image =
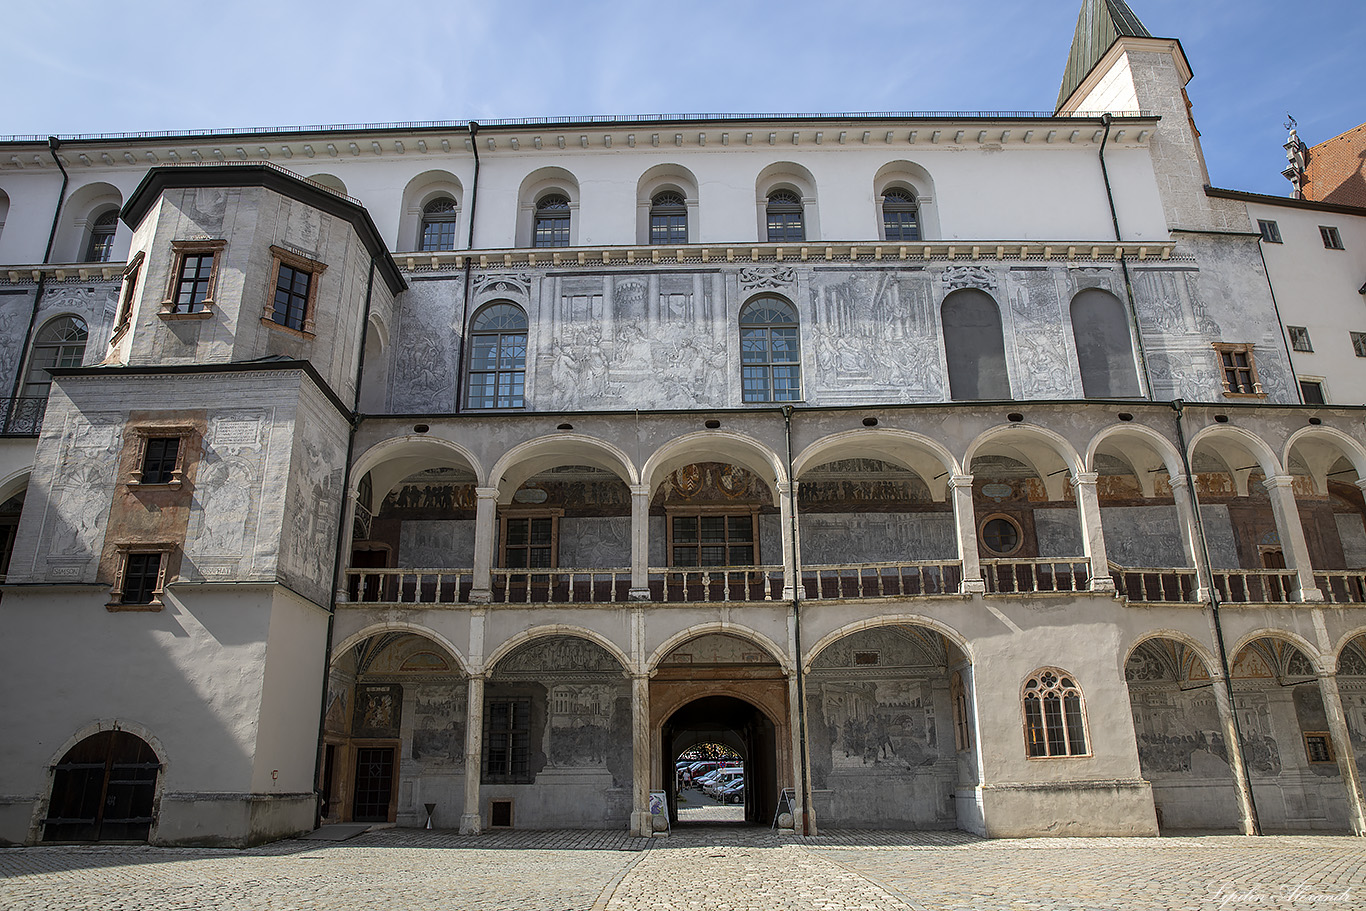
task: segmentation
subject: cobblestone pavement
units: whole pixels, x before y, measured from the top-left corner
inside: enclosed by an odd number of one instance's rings
[[[208,909],[293,911],[439,908],[451,911],[651,911],[658,909],[722,911],[1023,909],[1116,909],[1261,909],[1366,908],[1366,844],[1361,839],[1329,836],[1120,838],[987,841],[959,832],[915,833],[837,831],[806,839],[761,828],[684,825],[668,838],[638,839],[619,831],[498,832],[472,839],[444,831],[384,829],[341,842],[291,840],[249,850],[151,848],[142,846],[0,848],[0,908],[50,911]]]

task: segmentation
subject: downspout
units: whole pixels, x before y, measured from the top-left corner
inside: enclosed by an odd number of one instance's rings
[[[1145,396],[1152,399],[1152,390],[1145,349],[1137,317],[1135,299],[1126,259],[1119,256],[1128,305],[1128,313],[1131,327],[1138,351]],[[1117,216],[1117,212],[1104,154],[1111,128],[1112,116],[1108,111],[1101,116],[1105,129],[1099,152],[1099,160],[1111,215],[1116,243],[1122,243],[1122,237]]]
[[[14,411],[27,365],[27,358],[38,313],[45,289],[47,275],[45,270],[40,270],[35,296],[13,383],[9,406],[4,417],[4,430],[8,432],[10,417]],[[62,182],[42,263],[49,264],[69,180],[69,176],[56,153],[61,144],[57,137],[51,135],[48,139],[48,146],[50,154],[63,176]]]
[[[791,604],[794,624],[794,671],[796,678],[799,751],[799,766],[803,827],[803,836],[811,835],[812,799],[810,784],[806,703],[799,589],[801,585],[798,534],[797,499],[793,475],[792,428],[793,406],[785,405],[782,410],[785,422],[786,468],[791,498],[791,504],[789,512],[793,583]]]
[[[1209,593],[1209,605],[1215,632],[1217,650],[1237,742],[1234,746],[1244,755],[1240,766],[1244,786],[1247,791],[1253,834],[1262,835],[1250,773],[1243,748],[1243,737],[1237,715],[1231,678],[1231,671],[1220,616],[1217,590],[1214,585],[1211,561],[1196,489],[1196,479],[1191,466],[1183,424],[1184,414],[1184,402],[1177,398],[1171,404],[1175,412],[1175,423],[1183,466],[1188,480],[1186,485],[1191,503],[1194,523],[1203,559],[1206,577],[1203,581]]]
[[[314,788],[321,788],[322,763],[325,751],[325,729],[333,634],[337,602],[336,593],[343,565],[350,562],[344,550],[349,532],[345,523],[356,436],[361,418],[359,411],[365,352],[367,342],[376,264],[376,258],[372,255],[362,318],[362,327],[354,379],[355,390],[348,437],[347,453],[343,471],[339,517],[335,549],[336,556],[331,584],[324,650],[324,659],[314,776]],[[322,822],[322,803],[328,795],[321,795],[315,803],[315,829],[320,827]]]
[[[463,365],[466,342],[471,284],[472,257],[477,200],[480,164],[476,138],[479,125],[476,121],[469,121],[469,127],[471,146],[475,161],[468,220],[467,251],[465,259],[462,310],[460,325],[461,336],[457,351],[454,412],[458,414],[462,411],[464,374]]]
[[[1285,323],[1281,316],[1264,254],[1263,241],[1259,236],[1257,245],[1263,268],[1278,324],[1282,329],[1282,341],[1292,373],[1292,382],[1300,404],[1305,404],[1303,390],[1298,380],[1298,375],[1293,362],[1293,354],[1287,338],[1287,331]]]

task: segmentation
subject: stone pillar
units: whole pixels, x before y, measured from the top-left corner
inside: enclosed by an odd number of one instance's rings
[[[1238,807],[1241,833],[1249,836],[1258,834],[1258,824],[1249,783],[1243,751],[1236,724],[1235,709],[1230,698],[1227,682],[1220,669],[1214,668],[1211,674],[1212,689],[1223,734]]]
[[[1075,493],[1085,551],[1090,563],[1091,583],[1091,591],[1114,592],[1116,585],[1110,573],[1101,523],[1099,503],[1096,485],[1098,475],[1093,472],[1079,472],[1072,477],[1071,482]]]
[[[1360,836],[1366,835],[1366,797],[1363,793],[1362,781],[1356,765],[1353,748],[1336,678],[1335,659],[1331,654],[1321,660],[1330,667],[1316,667],[1319,686],[1327,718],[1332,746],[1347,795],[1349,807],[1349,820],[1353,834]]]
[[[1315,582],[1306,540],[1293,489],[1293,479],[1285,474],[1265,480],[1264,485],[1270,499],[1288,570],[1296,573],[1298,589],[1294,596],[1298,602],[1322,602],[1324,597]]]
[[[973,476],[969,474],[951,476],[949,483],[957,535],[958,552],[962,570],[961,594],[985,593],[985,583],[982,577],[977,539],[973,498]]]
[[[482,771],[482,730],[485,677],[481,674],[471,674],[468,683],[465,758],[465,782],[464,807],[460,820],[459,832],[463,835],[477,835],[481,833],[482,821],[480,809],[480,786]]]
[[[497,504],[498,488],[475,488],[477,498],[476,509],[472,588],[470,594],[470,602],[488,603],[491,599],[491,573],[496,537]]]
[[[796,543],[793,533],[796,507],[797,483],[789,481],[778,483],[780,513],[783,579],[782,599],[787,602],[798,596],[800,589],[800,562],[794,553]]]
[[[344,499],[341,518],[343,533],[341,537],[343,545],[337,557],[342,570],[336,577],[337,584],[334,598],[336,602],[341,603],[348,601],[348,577],[345,571],[349,569],[354,545],[354,529],[357,499],[357,492],[352,489]]]
[[[630,488],[632,510],[631,517],[631,551],[632,559],[629,598],[634,601],[647,601],[650,597],[648,575],[649,547],[649,519],[650,489],[648,485],[635,485]]]
[[[801,723],[800,688],[798,682],[798,673],[803,657],[797,650],[797,617],[794,611],[788,613],[788,652],[792,659],[792,669],[788,677],[789,699],[789,710],[788,721],[790,729],[792,780],[795,798],[793,809],[794,830],[796,834],[816,835],[816,818],[807,803],[806,797],[809,792],[807,777],[809,770],[803,761],[803,751]]]
[[[1170,478],[1183,548],[1188,565],[1194,569],[1196,575],[1194,597],[1197,602],[1207,602],[1211,594],[1208,585],[1211,567],[1205,565],[1203,549],[1200,545],[1195,509],[1194,492],[1189,475],[1177,475]]]
[[[633,780],[630,834],[647,838],[653,834],[652,819],[649,809],[650,773],[651,762],[650,735],[649,678],[647,674],[633,674],[632,679]],[[666,782],[665,787],[671,786],[671,782]]]

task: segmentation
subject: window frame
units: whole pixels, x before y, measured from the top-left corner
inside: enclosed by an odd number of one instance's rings
[[[480,774],[482,783],[527,784],[534,782],[534,775],[530,770],[531,746],[530,742],[532,699],[524,697],[490,698],[485,700]],[[500,735],[507,735],[506,758],[497,770],[493,768],[494,740]],[[495,706],[504,705],[510,707],[507,711],[508,725],[495,731],[493,724]],[[517,761],[520,751],[523,768],[519,769]],[[525,719],[525,727],[518,725],[519,717]],[[517,734],[522,734],[522,744],[517,743]]]
[[[1258,229],[1262,240],[1268,243],[1282,244],[1283,240],[1279,230],[1278,223],[1274,220],[1262,219],[1258,219]]]
[[[52,317],[45,322],[34,335],[24,360],[19,399],[41,398],[45,401],[50,397],[51,377],[45,374],[47,378],[35,381],[31,378],[35,369],[35,356],[39,349],[54,349],[59,353],[52,364],[45,364],[36,368],[45,371],[50,368],[66,366],[81,366],[88,351],[89,341],[89,324],[83,316],[70,312]],[[81,344],[81,353],[75,364],[63,364],[62,350],[69,347],[74,348],[74,343],[69,341],[43,341],[43,336],[52,327],[62,320],[71,320],[83,327],[85,334]],[[32,386],[42,386],[44,390],[41,395],[29,391]],[[42,414],[40,410],[37,416],[41,423]]]
[[[529,320],[524,308],[510,300],[498,299],[483,303],[472,316],[466,334],[467,356],[464,368],[465,388],[463,394],[466,408],[482,411],[503,411],[524,409],[526,405],[526,391],[527,363],[529,359]],[[499,328],[483,329],[474,328],[482,316],[496,306],[508,306],[520,313],[523,324],[519,331]],[[476,369],[474,355],[478,338],[497,336],[497,362],[492,369]],[[506,373],[510,376],[520,373],[521,379],[516,404],[499,405],[499,378]],[[522,353],[520,366],[515,368],[502,366],[503,336],[521,336]],[[473,399],[474,385],[472,381],[476,374],[482,376],[491,374],[494,378],[493,405],[477,404]]]
[[[193,425],[181,424],[149,425],[129,427],[128,432],[133,438],[134,449],[127,483],[131,486],[162,486],[177,490],[182,486],[189,461],[188,456],[195,431]],[[164,482],[145,481],[146,460],[150,441],[156,439],[172,439],[179,439],[177,452],[170,479]]]
[[[765,241],[769,243],[798,244],[807,242],[806,219],[806,205],[799,191],[786,187],[777,187],[770,190],[765,196]],[[785,236],[791,233],[791,220],[786,220],[778,225],[780,231],[784,236],[775,237],[775,226],[774,215],[789,216],[796,214],[797,237]],[[791,197],[792,201],[782,200],[775,203],[775,199],[781,196]]]
[[[920,206],[914,190],[901,186],[890,186],[885,189],[879,200],[879,222],[882,234],[881,238],[884,242],[902,244],[919,243],[924,239],[920,215]],[[888,220],[888,213],[902,215],[909,213],[912,217],[910,224],[914,231],[915,236],[911,238],[893,237]],[[903,231],[906,226],[904,221],[899,220],[897,224],[898,231]],[[898,202],[889,208],[890,200],[905,200],[905,202]]]
[[[113,346],[118,344],[131,327],[133,303],[138,290],[138,283],[141,277],[142,266],[145,259],[145,251],[138,251],[123,270],[123,280],[113,328],[109,345]]]
[[[218,284],[223,256],[227,242],[224,238],[207,240],[172,240],[171,245],[173,258],[166,289],[159,314],[162,319],[210,319],[215,312]],[[192,300],[187,306],[194,309],[181,309],[178,303],[180,287],[184,279],[185,268],[191,257],[202,257],[211,256],[209,275],[206,281],[205,297],[199,301]]]
[[[1349,331],[1349,335],[1354,352],[1356,357],[1366,358],[1366,332]]]
[[[91,221],[84,253],[83,263],[102,263],[111,261],[113,245],[117,230],[119,209],[115,208],[102,212]]]
[[[701,570],[737,567],[744,568],[761,566],[759,504],[748,506],[669,506],[665,508],[666,522],[666,564],[670,569]],[[701,551],[704,546],[718,546],[713,542],[703,542],[701,532],[701,517],[724,517],[723,528],[725,539],[720,545],[726,549],[727,563],[713,564],[701,562]],[[696,541],[676,542],[675,519],[691,517],[698,518],[698,532]],[[730,538],[731,518],[748,517],[751,537],[749,541],[737,540],[732,542]],[[688,547],[696,549],[698,562],[690,564],[676,562],[675,546]],[[747,546],[751,549],[752,561],[748,563],[731,562],[731,548]]]
[[[1250,343],[1220,343],[1211,345],[1215,351],[1223,395],[1230,398],[1265,398],[1266,395],[1260,383],[1255,363],[1255,347]],[[1228,375],[1229,370],[1240,371],[1247,371],[1249,391],[1244,391],[1242,383],[1237,390],[1232,389]],[[1239,354],[1246,357],[1246,366],[1225,363],[1225,357],[1236,358]]]
[[[117,549],[117,567],[106,608],[112,610],[143,611],[159,611],[164,607],[163,596],[168,582],[170,558],[176,547],[168,543],[158,544],[120,544]],[[158,556],[156,577],[148,601],[129,601],[127,587],[129,564],[133,556]]]
[[[1307,353],[1313,353],[1314,350],[1307,327],[1301,326],[1292,326],[1286,325],[1286,331],[1293,351]]]
[[[652,194],[648,216],[648,240],[650,245],[685,245],[689,243],[689,215],[686,195],[677,190],[664,188]],[[663,228],[664,239],[659,239],[656,235],[657,228]],[[681,225],[670,220],[682,218]],[[681,227],[681,237],[674,236]],[[666,197],[670,197],[669,201],[660,203]],[[662,224],[656,224],[657,219],[663,220]]]
[[[981,519],[978,525],[978,540],[983,551],[990,555],[988,559],[1008,559],[1020,553],[1025,543],[1025,537],[1023,527],[1017,518],[1008,514],[997,512],[988,515]],[[1016,542],[1014,547],[1008,551],[1000,551],[990,546],[987,542],[986,529],[987,525],[996,521],[1003,521],[1012,526],[1016,534]]]
[[[1334,226],[1325,226],[1318,226],[1323,244],[1325,249],[1341,251],[1345,249],[1338,227]]]
[[[427,201],[422,207],[417,239],[417,252],[448,252],[456,249],[458,233],[459,205],[455,198],[447,193],[443,193]],[[428,228],[434,225],[441,226],[440,235],[450,234],[451,246],[428,246]],[[433,207],[442,203],[448,203],[450,208],[443,208],[433,212]]]
[[[1304,731],[1302,736],[1307,762],[1312,765],[1336,764],[1336,756],[1333,746],[1331,734],[1327,731]],[[1315,752],[1311,744],[1311,738],[1319,739],[1327,758],[1315,758]]]
[[[560,523],[564,510],[560,508],[524,508],[518,507],[499,511],[498,568],[532,573],[542,570],[551,570],[559,567],[559,543]],[[548,519],[550,523],[550,539],[548,545],[534,545],[531,539],[531,522],[539,519]],[[509,545],[509,524],[513,521],[528,521],[527,544]],[[532,566],[529,559],[532,549],[549,546],[549,563],[544,566]],[[510,545],[512,549],[525,551],[528,557],[528,563],[520,566],[509,566],[507,557]]]
[[[327,269],[327,265],[302,254],[273,244],[270,248],[273,258],[263,315],[260,322],[272,329],[297,334],[307,338],[315,337],[316,302],[322,274]],[[277,309],[276,300],[279,293],[279,278],[282,267],[310,275],[304,303],[304,315],[299,327],[279,322],[276,318]]]
[[[742,404],[757,404],[791,402],[799,402],[804,400],[801,330],[800,314],[795,304],[780,295],[763,293],[748,300],[740,309],[737,320],[739,335],[740,396]],[[792,313],[792,321],[746,322],[746,314],[763,306],[768,301],[778,302]],[[773,329],[793,329],[793,357],[789,360],[773,360]],[[775,394],[775,368],[795,367],[795,390],[781,398]],[[765,360],[746,361],[746,343],[753,340],[746,337],[746,331],[763,330]],[[763,370],[766,395],[759,397],[752,396],[746,384],[747,373],[751,370]]]
[[[565,249],[573,246],[572,224],[573,220],[573,200],[567,192],[557,189],[551,189],[540,194],[532,207],[532,218],[530,246],[535,249]],[[554,221],[553,229],[547,232],[547,237],[543,239],[541,229],[543,221],[548,226]],[[551,206],[551,202],[563,199],[563,206],[556,202]],[[558,242],[562,234],[563,243]]]
[[[1305,404],[1318,405],[1322,404],[1324,405],[1329,404],[1327,394],[1326,386],[1324,378],[1318,377],[1297,377],[1301,397]],[[1309,402],[1309,396],[1306,392],[1306,386],[1313,387],[1317,387],[1318,397],[1322,400],[1318,402]]]
[[[1040,667],[1028,675],[1020,691],[1021,708],[1026,759],[1033,760],[1090,758],[1094,755],[1086,714],[1084,693],[1075,675],[1056,667]],[[1057,729],[1062,737],[1062,752],[1052,752],[1054,740],[1051,734],[1046,700],[1051,697],[1057,700],[1059,725]],[[1068,696],[1075,696],[1077,730],[1073,730],[1073,721],[1067,702]],[[1037,715],[1031,718],[1030,705],[1031,698],[1038,703]],[[1074,749],[1074,736],[1079,733],[1082,740],[1081,750]],[[1050,675],[1055,680],[1051,685],[1045,681]],[[1043,752],[1036,752],[1035,746],[1043,746]]]

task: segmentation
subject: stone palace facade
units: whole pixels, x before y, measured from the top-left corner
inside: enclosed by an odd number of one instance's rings
[[[749,821],[816,827],[960,828],[988,835],[1143,834],[1189,829],[1366,831],[1366,457],[1361,360],[1342,355],[1325,404],[1304,404],[1296,314],[1284,306],[1314,274],[1270,281],[1262,248],[1275,199],[1211,190],[1184,87],[1192,75],[1178,40],[1152,37],[1121,0],[1084,0],[1056,110],[1037,114],[590,118],[0,141],[0,375],[12,385],[0,441],[0,514],[7,573],[0,598],[0,843],[120,840],[244,846],[345,820],[459,828],[652,827],[650,792],[671,792],[675,757],[697,743],[725,743],[745,756]],[[1366,211],[1301,203],[1285,215],[1335,228],[1346,273],[1362,275]],[[1328,326],[1312,323],[1321,348],[1366,333],[1353,288]]]

